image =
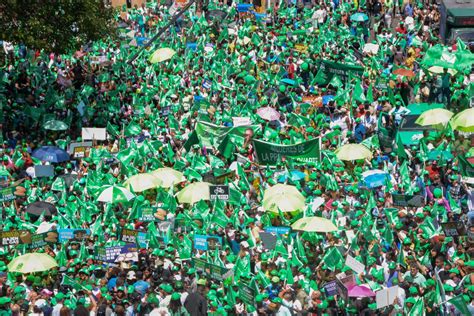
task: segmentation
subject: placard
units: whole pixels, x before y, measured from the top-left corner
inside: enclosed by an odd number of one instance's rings
[[[213,264],[209,263],[205,260],[197,258],[192,258],[194,267],[197,271],[201,272],[208,277],[209,277],[218,281],[223,281],[226,283],[232,278],[233,274],[233,270]]]
[[[73,154],[76,147],[92,147],[93,145],[92,141],[86,141],[82,142],[74,142],[69,144],[67,152],[70,154]]]
[[[51,231],[39,234],[35,234],[31,236],[31,241],[30,248],[38,248],[43,247],[49,243],[57,243],[58,241],[58,237],[59,235],[57,231]]]
[[[147,246],[146,233],[137,231],[135,230],[127,229],[123,229],[122,232],[121,238],[120,240],[126,243],[135,244],[139,244],[137,245],[141,248],[146,248]]]
[[[394,206],[401,207],[421,207],[425,205],[423,196],[419,195],[394,194],[392,194],[393,204]]]
[[[317,96],[303,96],[302,99],[302,103],[306,103],[311,105],[314,106],[321,107],[322,105],[322,98]]]
[[[265,230],[266,232],[273,233],[279,235],[287,234],[290,232],[291,228],[292,227],[284,226],[268,226],[270,227],[266,227]]]
[[[1,245],[5,246],[10,245],[27,244],[31,244],[32,236],[30,232],[26,230],[14,230],[12,231],[1,231],[0,234]]]
[[[265,232],[260,232],[259,235],[265,249],[272,250],[275,248],[277,240],[277,236],[275,233]]]
[[[54,177],[54,166],[52,165],[36,165],[34,166],[35,178],[48,177]]]
[[[95,260],[112,263],[115,262],[120,255],[125,254],[137,252],[137,249],[135,245],[132,245],[128,244],[130,245],[121,246],[99,247],[98,246],[94,247],[94,256]]]
[[[294,49],[299,52],[302,53],[306,53],[308,49],[308,46],[306,44],[298,43],[296,45],[295,43]]]
[[[245,303],[251,306],[254,306],[255,304],[255,290],[246,283],[242,282],[241,282],[239,286],[239,298]]]
[[[216,200],[220,200],[227,201],[229,198],[229,186],[227,185],[212,185],[209,187],[210,193],[210,199],[211,201]]]
[[[376,292],[376,299],[377,309],[383,308],[388,306],[393,305],[394,302],[398,295],[399,289],[399,285],[383,289]]]
[[[75,229],[65,228],[63,229],[59,229],[57,230],[59,235],[59,242],[65,242],[69,240],[82,241],[86,239],[91,235],[91,231],[88,229]]]
[[[252,125],[252,123],[250,117],[232,117],[233,122],[233,126],[235,127],[240,126],[247,126]]]
[[[465,228],[462,222],[448,222],[444,223],[441,223],[442,228],[446,237],[454,237],[467,235],[466,234]]]
[[[326,296],[330,297],[336,295],[338,292],[337,283],[336,279],[325,284],[323,287],[326,294]]]
[[[346,267],[347,266],[357,273],[358,274],[360,274],[364,272],[365,270],[365,265],[360,262],[351,256],[349,255],[347,255],[345,263]]]
[[[106,128],[101,128],[85,127],[86,128],[82,128],[82,139],[85,140],[106,140],[107,138]]]
[[[15,199],[16,197],[14,193],[15,192],[15,188],[13,187],[8,187],[6,188],[1,188],[0,191],[0,202],[7,202]]]
[[[199,235],[195,235],[194,238],[194,248],[200,250],[205,250],[203,251],[210,250],[221,249],[222,247],[222,238],[218,236]]]
[[[78,159],[85,158],[89,157],[90,153],[91,147],[83,146],[78,146],[74,148],[73,157],[73,158]]]
[[[157,219],[154,215],[156,212],[158,208],[159,207],[153,206],[140,206],[138,210],[138,220],[144,222],[151,222],[157,220]]]

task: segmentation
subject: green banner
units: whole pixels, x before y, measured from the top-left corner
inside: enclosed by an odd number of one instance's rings
[[[239,287],[239,298],[245,303],[251,306],[253,306],[255,303],[254,298],[255,300],[255,290],[245,283],[241,283],[241,284]]]
[[[5,202],[13,200],[16,198],[14,194],[15,190],[15,188],[13,187],[6,187],[8,188],[4,188],[0,189],[0,202]]]
[[[156,212],[158,208],[159,207],[147,206],[140,206],[138,212],[138,220],[144,222],[149,222],[157,220],[154,215]]]
[[[332,77],[336,75],[343,81],[348,81],[351,76],[356,77],[361,77],[364,71],[364,67],[356,65],[352,65],[334,62],[329,61],[325,60],[320,60],[320,69],[324,72],[327,82],[331,81]]]
[[[321,156],[320,143],[320,138],[316,138],[311,140],[293,145],[280,145],[258,140],[253,140],[253,144],[259,163],[263,165],[275,165],[284,157],[290,159],[294,162],[299,162],[303,163],[308,162],[315,162],[319,161]]]
[[[233,270],[210,263],[205,260],[197,258],[193,258],[193,263],[196,270],[200,272],[209,277],[218,281],[222,281],[226,284],[232,280],[233,274]]]

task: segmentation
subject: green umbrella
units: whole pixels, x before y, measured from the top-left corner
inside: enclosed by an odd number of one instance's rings
[[[332,232],[338,230],[336,226],[329,220],[325,218],[312,216],[313,217],[305,217],[298,220],[293,224],[291,225],[292,229],[297,230],[309,232]]]
[[[279,210],[283,212],[291,212],[299,210],[303,210],[305,206],[305,199],[303,195],[293,186],[281,184],[278,184],[268,189],[264,192],[263,205],[264,209],[271,212],[278,213]]]
[[[210,193],[209,191],[210,183],[204,182],[196,182],[187,186],[179,192],[177,193],[176,197],[180,203],[184,203],[193,204],[202,200],[210,200]]]
[[[9,272],[18,272],[23,274],[36,272],[47,271],[53,268],[58,266],[56,260],[50,256],[44,253],[29,253],[24,255],[16,257],[8,264],[8,268]]]
[[[43,126],[44,129],[48,130],[57,131],[61,131],[66,130],[70,127],[67,124],[61,121],[57,120],[48,120]]]
[[[453,129],[458,130],[464,132],[474,132],[474,108],[469,108],[455,115],[451,120],[451,125]]]
[[[435,109],[428,110],[422,113],[417,119],[415,123],[422,126],[426,126],[441,125],[443,126],[447,124],[453,115],[454,114],[450,111],[445,109],[439,108]]]
[[[127,202],[134,198],[136,196],[135,195],[123,187],[112,185],[105,185],[107,186],[103,186],[100,190],[100,193],[97,199],[97,201],[108,203],[114,203]]]

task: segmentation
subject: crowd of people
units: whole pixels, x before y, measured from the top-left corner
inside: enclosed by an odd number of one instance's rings
[[[425,1],[331,1],[275,3],[266,8],[236,3],[209,3],[202,13],[193,5],[147,50],[141,48],[180,9],[151,1],[140,7],[116,11],[117,33],[69,54],[56,54],[5,42],[0,88],[0,178],[2,205],[0,264],[0,315],[127,315],[472,315],[474,311],[474,240],[469,229],[474,220],[473,134],[444,125],[420,127],[416,136],[403,141],[399,131],[413,104],[424,104],[428,109],[441,107],[456,114],[472,107],[472,55],[461,41],[440,45],[438,4]],[[296,160],[280,151],[275,163],[263,163],[256,141],[282,149],[305,143],[318,144],[319,156]],[[51,269],[22,273],[10,263],[27,253],[51,255],[58,264]],[[227,200],[212,200],[201,192],[187,201],[180,192],[204,181],[228,186]],[[292,198],[269,206],[264,194],[282,184],[299,191],[305,206],[288,210]],[[162,183],[142,191],[137,189],[159,168],[172,168],[181,179],[168,185]],[[324,218],[338,229],[326,232],[292,228],[299,219]],[[341,159],[337,150],[348,144],[364,146],[371,154],[364,159]],[[438,65],[430,52],[438,50],[469,61],[464,65]],[[366,180],[367,171],[383,171],[387,180],[371,187]],[[173,54],[157,62],[153,58],[155,49],[172,48]],[[106,129],[106,136],[85,137],[84,128]],[[39,245],[20,234],[48,235]],[[40,166],[53,166],[53,175],[39,176]],[[406,196],[420,197],[416,204],[399,203]],[[8,232],[20,232],[15,242],[7,243]],[[64,230],[82,233],[61,238]],[[153,210],[151,219],[142,214],[145,208]],[[103,253],[118,249],[112,260]],[[46,202],[36,214],[31,206]],[[126,181],[142,175],[138,183]],[[41,149],[49,153],[40,157]]]

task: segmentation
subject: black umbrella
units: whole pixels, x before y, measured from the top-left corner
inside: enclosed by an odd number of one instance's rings
[[[70,188],[77,179],[77,175],[75,174],[65,174],[65,175],[58,176],[63,179],[66,187],[69,188]]]
[[[46,217],[47,216],[52,216],[52,215],[57,213],[57,211],[56,207],[52,204],[47,202],[42,201],[38,201],[28,205],[26,208],[26,212],[32,215],[39,216],[44,212]]]
[[[227,15],[227,12],[226,12],[222,10],[209,10],[206,14],[206,19],[209,20],[214,20],[223,21]]]

